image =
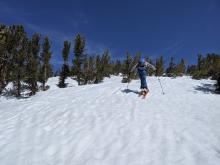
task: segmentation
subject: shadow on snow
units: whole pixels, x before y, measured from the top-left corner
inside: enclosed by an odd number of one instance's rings
[[[197,91],[200,91],[206,93],[207,94],[211,94],[209,93],[214,94],[220,94],[220,92],[217,91],[215,87],[216,86],[212,84],[208,84],[202,83],[204,84],[199,85],[193,88]]]
[[[135,90],[127,89],[123,89],[125,90],[121,90],[122,92],[128,94],[128,93],[132,93],[139,94],[139,91]]]

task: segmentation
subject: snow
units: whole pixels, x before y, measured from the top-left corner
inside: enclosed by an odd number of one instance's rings
[[[68,79],[68,88],[63,89],[57,88],[58,77],[49,79],[50,90],[43,92],[39,92],[34,96],[27,99],[20,99],[0,97],[0,164],[3,165],[178,165],[220,165],[220,95],[214,94],[210,86],[214,83],[212,80],[193,80],[189,77],[172,78],[160,77],[166,95],[162,95],[160,85],[156,77],[149,77],[148,82],[150,93],[145,100],[138,97],[137,93],[140,84],[139,80],[132,81],[129,85],[129,90],[126,90],[127,84],[121,84],[121,77],[106,78],[103,84],[79,86],[72,79]]]

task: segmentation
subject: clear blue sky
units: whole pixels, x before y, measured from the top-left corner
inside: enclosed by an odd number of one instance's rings
[[[87,38],[87,53],[100,53],[106,48],[110,49],[112,57],[121,59],[125,57],[125,52],[128,51],[133,54],[139,50],[143,55],[152,57],[153,59],[160,55],[164,55],[166,62],[173,55],[177,61],[182,57],[186,59],[189,64],[195,63],[198,53],[204,54],[214,52],[220,54],[220,0],[129,0],[74,0],[70,1],[66,0],[59,1],[51,0],[18,0],[0,0],[0,22],[8,25],[15,24],[23,24],[28,33],[38,32],[44,35],[48,35],[52,41],[53,47],[52,46],[53,56],[52,62],[55,66],[59,66],[62,62],[61,53],[63,41],[67,39],[72,41],[76,33],[80,33]],[[71,51],[71,57],[74,55]]]

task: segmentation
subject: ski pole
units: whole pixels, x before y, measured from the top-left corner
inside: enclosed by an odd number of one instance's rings
[[[163,90],[163,88],[160,80],[158,76],[158,81],[159,81],[162,92],[163,96],[165,94]]]

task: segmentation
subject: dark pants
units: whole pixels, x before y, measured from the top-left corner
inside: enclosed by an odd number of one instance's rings
[[[148,89],[147,84],[146,78],[147,74],[147,71],[145,67],[139,67],[138,70],[139,77],[141,81],[141,87],[139,88],[144,89]]]

